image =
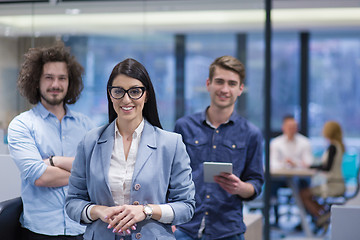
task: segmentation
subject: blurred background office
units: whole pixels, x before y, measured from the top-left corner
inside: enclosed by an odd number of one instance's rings
[[[64,42],[85,68],[84,90],[80,99],[72,108],[88,115],[99,125],[107,122],[107,100],[103,93],[109,75],[114,64],[128,57],[136,58],[148,69],[157,94],[159,113],[163,127],[172,131],[176,119],[184,115],[203,110],[209,101],[205,86],[209,64],[218,56],[231,55],[239,58],[246,65],[245,91],[237,105],[237,111],[263,130],[264,126],[265,13],[263,0],[165,0],[73,1],[69,0],[15,1],[0,1],[0,153],[7,153],[6,130],[9,123],[16,115],[30,108],[16,90],[17,77],[23,54],[31,47],[48,45],[60,40]],[[273,0],[272,21],[273,26],[272,45],[271,136],[280,134],[283,115],[293,114],[298,121],[300,132],[310,138],[315,156],[320,156],[326,144],[321,136],[321,129],[326,120],[335,120],[343,126],[348,159],[359,159],[360,147],[360,0]]]

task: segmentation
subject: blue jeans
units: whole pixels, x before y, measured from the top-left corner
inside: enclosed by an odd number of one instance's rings
[[[205,238],[207,237],[203,235],[201,238],[193,238],[188,235],[182,231],[178,229],[174,232],[174,233],[176,240],[208,240]],[[236,235],[232,235],[234,236],[218,239],[219,240],[245,240],[244,236],[243,234],[240,234]]]

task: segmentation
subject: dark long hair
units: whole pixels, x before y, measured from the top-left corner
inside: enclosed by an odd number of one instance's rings
[[[149,123],[160,128],[162,128],[159,118],[158,113],[155,92],[151,80],[147,71],[143,65],[137,61],[131,58],[129,58],[119,63],[114,67],[107,83],[107,87],[112,86],[114,79],[119,75],[124,75],[138,80],[142,82],[146,89],[147,95],[147,101],[145,102],[143,110],[142,109],[143,116]],[[108,108],[108,112],[109,124],[117,118],[117,114],[114,109],[109,93],[107,90]]]

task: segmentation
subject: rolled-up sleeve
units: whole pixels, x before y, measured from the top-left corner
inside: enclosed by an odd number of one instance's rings
[[[251,200],[257,197],[261,192],[264,181],[263,157],[263,139],[261,134],[259,131],[255,131],[250,135],[249,146],[248,148],[246,169],[243,173],[241,179],[244,181],[253,185],[255,192],[255,194],[249,198],[243,200]]]
[[[8,139],[10,156],[15,162],[21,173],[21,178],[35,185],[35,182],[45,171],[47,167],[42,158],[37,147],[33,136],[31,130],[31,125],[29,126],[22,121],[18,118],[15,118],[10,124],[8,130]]]

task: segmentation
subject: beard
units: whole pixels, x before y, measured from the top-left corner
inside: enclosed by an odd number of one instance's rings
[[[46,95],[40,92],[40,96],[42,100],[43,99],[47,104],[54,106],[58,105],[63,104],[65,97],[66,96],[59,98],[53,98],[49,96],[51,95]]]

